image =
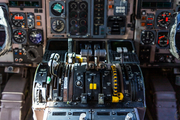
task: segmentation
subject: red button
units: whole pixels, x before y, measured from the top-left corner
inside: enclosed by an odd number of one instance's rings
[[[21,51],[19,54],[20,55],[22,55]]]
[[[18,60],[19,59],[15,58],[15,61],[18,62]]]
[[[21,35],[23,33],[18,33],[18,35]]]

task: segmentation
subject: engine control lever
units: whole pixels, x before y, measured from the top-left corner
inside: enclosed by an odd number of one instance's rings
[[[50,59],[48,63],[49,69],[50,67],[50,74],[55,75],[53,76],[57,76],[54,74],[54,69],[59,65],[58,61],[60,57],[61,56],[57,53],[52,53]]]
[[[170,51],[173,56],[179,60],[180,60],[179,51],[176,44],[176,34],[178,30],[178,28],[180,24],[180,13],[178,12],[177,12],[173,14],[173,18],[174,17],[172,21],[172,25],[170,30],[169,33],[170,48]]]
[[[73,62],[72,56],[73,58],[72,50],[73,52],[72,45],[73,47],[72,43],[72,39],[70,38],[68,38],[68,63],[71,63],[69,64],[73,63]]]
[[[11,42],[12,34],[11,36],[12,30],[12,29],[9,23],[8,13],[7,13],[6,9],[2,6],[0,6],[0,25],[4,26],[6,37],[5,38],[5,42],[1,48],[0,49],[0,56],[3,55],[10,50],[11,46]]]

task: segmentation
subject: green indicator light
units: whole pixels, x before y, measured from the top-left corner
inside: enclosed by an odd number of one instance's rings
[[[47,83],[48,85],[51,81],[51,79],[48,75],[47,79]]]

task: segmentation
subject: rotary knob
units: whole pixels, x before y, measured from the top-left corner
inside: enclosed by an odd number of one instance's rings
[[[125,118],[125,120],[133,120],[133,114],[132,113],[128,113]]]
[[[76,84],[77,86],[81,86],[82,84],[82,82],[81,81],[77,81]]]
[[[81,113],[79,119],[80,120],[85,120],[86,116],[86,114],[85,113]]]

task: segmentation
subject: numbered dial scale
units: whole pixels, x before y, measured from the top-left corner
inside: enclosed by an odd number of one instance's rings
[[[28,35],[30,42],[34,44],[41,44],[43,41],[43,34],[42,30],[38,30],[34,29],[36,30],[31,30]]]
[[[167,47],[169,45],[168,32],[159,32],[158,35],[158,45],[161,47]]]
[[[160,29],[161,28],[167,29],[169,27],[171,20],[171,13],[167,11],[165,11],[161,12],[159,15],[158,13],[157,20],[157,25]]]
[[[22,43],[26,42],[26,31],[22,30],[15,30],[13,33],[13,39],[15,43]]]
[[[26,18],[24,13],[12,13],[11,21],[13,26],[16,27],[20,27],[24,28],[26,25]]]
[[[59,19],[54,19],[56,20],[52,20],[51,27],[53,31],[57,33],[61,33],[65,28],[65,22],[63,20]]]
[[[153,44],[155,37],[155,33],[152,31],[142,31],[141,34],[141,40],[142,44]]]

